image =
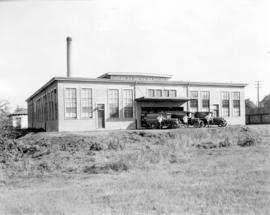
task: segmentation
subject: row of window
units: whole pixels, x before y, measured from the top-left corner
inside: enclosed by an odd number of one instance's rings
[[[75,88],[66,88],[65,91],[65,118],[69,119],[73,118],[77,118],[77,89]],[[92,93],[92,89],[90,88],[82,88],[80,92],[81,92],[81,118],[92,118],[93,116]]]
[[[177,97],[177,92],[176,90],[172,90],[164,89],[166,90],[158,89],[148,89],[148,97]]]
[[[222,107],[221,112],[222,116],[230,116],[230,92],[226,91],[225,91],[221,92]],[[232,111],[232,116],[240,116],[240,92],[233,92],[231,93],[232,99]],[[210,92],[208,91],[202,91],[200,92],[201,106],[202,104],[201,110],[204,112],[209,112],[210,110]],[[197,91],[190,91],[190,98],[192,99],[190,102],[190,111],[193,112],[197,112],[198,110],[198,100],[199,92]],[[214,110],[217,111],[219,110]]]
[[[77,89],[75,88],[66,88],[65,91],[65,118],[69,119],[76,118],[77,118]],[[81,117],[84,118],[92,118],[93,116],[93,106],[92,89],[90,88],[82,88],[80,92],[81,92]],[[112,118],[119,118],[119,90],[117,89],[109,89],[108,93],[108,97],[109,117]],[[133,90],[130,89],[126,89],[122,91],[123,100],[124,114],[124,118],[133,118]]]
[[[109,89],[108,94],[109,115],[110,118],[119,118],[119,90],[117,89]],[[126,89],[122,91],[123,101],[124,114],[124,118],[133,118],[133,90],[131,89]]]
[[[34,103],[33,110],[33,114],[32,111],[29,111],[31,116],[32,117],[36,120],[34,121],[40,122],[52,120],[56,120],[58,118],[57,99],[57,91],[58,90],[54,89],[42,96]],[[28,110],[32,110],[32,108]]]

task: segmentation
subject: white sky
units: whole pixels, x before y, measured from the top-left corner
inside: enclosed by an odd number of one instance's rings
[[[66,36],[72,36],[72,72],[74,77],[96,77],[106,72],[138,72],[165,73],[174,75],[173,80],[198,81],[231,82],[241,82],[250,84],[246,89],[246,97],[256,101],[255,80],[262,80],[261,98],[265,95],[270,93],[270,41],[270,0],[179,0],[113,0],[65,1],[0,1],[0,99],[8,99],[13,109],[17,105],[26,107],[25,99],[54,76],[66,76]]]

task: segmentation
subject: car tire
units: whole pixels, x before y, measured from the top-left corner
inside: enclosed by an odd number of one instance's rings
[[[200,122],[196,121],[193,123],[193,127],[195,128],[199,128],[200,126]]]
[[[202,121],[199,122],[199,127],[201,128],[206,126],[204,122]]]

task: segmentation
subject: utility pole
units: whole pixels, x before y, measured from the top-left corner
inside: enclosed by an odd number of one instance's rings
[[[256,86],[255,86],[257,89],[257,106],[259,112],[260,106],[260,98],[259,100],[260,92],[261,85],[260,81],[256,81]]]

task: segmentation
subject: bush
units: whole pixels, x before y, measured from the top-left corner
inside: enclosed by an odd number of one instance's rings
[[[91,143],[89,150],[92,151],[99,151],[103,150],[103,148],[101,144],[96,142],[92,144]]]
[[[113,138],[109,140],[108,147],[109,150],[122,150],[126,147],[125,146],[122,142],[120,142],[119,138]]]
[[[128,166],[123,162],[121,161],[118,161],[109,163],[101,164],[96,164],[89,166],[85,166],[83,170],[84,173],[92,174],[107,173],[111,171],[119,172],[123,171],[127,171],[128,170]]]
[[[237,144],[238,145],[242,147],[251,146],[261,143],[262,140],[258,133],[251,131],[250,130],[248,127],[245,127],[240,130],[240,133],[238,137]]]

